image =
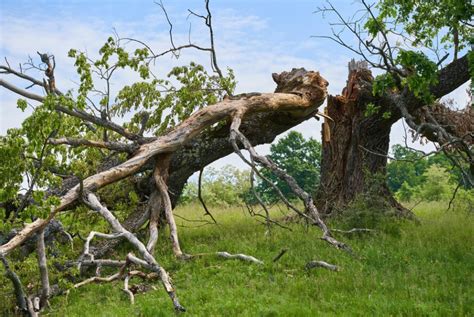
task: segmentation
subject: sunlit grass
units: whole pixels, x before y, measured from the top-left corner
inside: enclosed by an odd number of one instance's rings
[[[301,224],[290,224],[292,231],[276,227],[266,233],[266,226],[257,222],[242,208],[211,208],[219,225],[203,225],[198,222],[189,222],[179,219],[180,235],[184,251],[192,254],[225,251],[252,255],[264,261],[263,266],[232,260],[224,260],[211,255],[186,262],[173,259],[167,233],[161,233],[156,258],[172,275],[179,297],[191,316],[219,316],[223,315],[260,316],[396,315],[467,316],[474,314],[474,216],[459,212],[445,212],[445,205],[431,203],[417,206],[416,211],[422,225],[402,221],[397,232],[368,234],[340,238],[349,244],[358,254],[356,258],[335,249],[319,239],[320,231],[316,228],[307,228]],[[52,308],[47,314],[53,316],[170,316],[175,315],[169,299],[158,282],[154,283],[158,290],[136,295],[136,303],[132,306],[122,288],[122,282],[90,285],[53,299]],[[206,219],[200,206],[178,207],[176,213],[189,219]],[[305,264],[311,260],[323,260],[341,267],[337,273],[321,269],[305,270]],[[289,250],[276,264],[271,261],[284,248]],[[272,211],[273,217],[284,217],[275,207]],[[143,283],[137,279],[132,283]]]

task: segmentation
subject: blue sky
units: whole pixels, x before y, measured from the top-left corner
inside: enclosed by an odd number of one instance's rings
[[[346,66],[353,54],[328,40],[315,39],[311,35],[327,35],[330,31],[328,24],[330,17],[323,19],[320,15],[312,13],[325,2],[318,0],[271,1],[255,0],[216,0],[211,2],[218,60],[222,68],[229,67],[234,68],[238,82],[237,92],[259,91],[266,92],[272,91],[275,87],[270,74],[298,67],[319,71],[330,82],[329,91],[332,95],[340,93],[347,76]],[[7,57],[12,66],[27,61],[28,55],[35,56],[37,51],[53,53],[58,63],[56,74],[58,87],[65,90],[77,88],[72,60],[65,56],[70,48],[85,50],[92,56],[97,55],[97,50],[115,29],[120,36],[133,37],[144,41],[157,51],[168,47],[168,26],[160,8],[151,1],[56,1],[18,1],[2,0],[0,6],[0,35],[1,41],[0,58]],[[187,19],[187,8],[204,13],[203,1],[193,0],[163,0],[174,26],[176,44],[187,42],[189,25],[191,21],[193,42],[207,45],[207,34],[198,19]],[[0,133],[5,133],[6,129],[19,125],[24,115],[15,106],[16,96],[0,88]],[[295,128],[306,136],[320,139],[320,123],[312,119]],[[194,51],[185,51],[179,63],[194,60],[208,66],[208,55]],[[346,16],[350,16],[359,6],[354,1],[331,1]],[[158,63],[158,69],[164,73],[177,62],[169,58],[163,58]],[[398,123],[392,134],[392,143],[401,143],[404,135]],[[123,73],[115,83],[117,89],[134,79]],[[243,167],[234,156],[215,164],[220,167],[228,162]],[[263,153],[268,152],[268,145],[260,148]],[[456,93],[462,95],[462,89]]]

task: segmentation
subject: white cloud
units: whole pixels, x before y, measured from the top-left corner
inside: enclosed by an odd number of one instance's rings
[[[271,77],[271,72],[279,72],[296,67],[319,71],[330,83],[329,90],[331,94],[337,94],[341,92],[347,77],[347,63],[350,58],[350,53],[340,49],[337,54],[326,42],[308,37],[301,41],[287,36],[276,40],[266,36],[272,32],[271,20],[253,15],[244,16],[240,13],[229,9],[214,12],[213,18],[219,64],[224,70],[227,65],[234,68],[238,82],[237,92],[264,91],[271,91],[276,87]],[[56,74],[58,86],[64,90],[76,88],[73,60],[67,57],[67,51],[71,48],[85,50],[95,57],[99,48],[115,28],[121,36],[133,37],[147,42],[156,52],[169,47],[168,26],[158,7],[155,6],[141,21],[116,20],[110,26],[97,18],[80,18],[68,13],[59,14],[53,19],[32,15],[15,16],[2,13],[2,43],[1,54],[8,57],[12,65],[26,61],[28,54],[35,55],[37,51],[54,53],[58,64]],[[187,12],[178,13],[173,7],[167,7],[168,11],[175,24],[175,43],[188,43],[188,24],[192,23],[192,42],[208,46],[208,36],[206,28],[201,25],[199,19],[186,20]],[[0,134],[4,134],[7,128],[18,126],[25,115],[15,108],[16,96],[0,88],[1,109]],[[202,52],[189,50],[183,52],[180,61],[165,56],[156,63],[157,70],[163,77],[172,66],[193,60],[209,66],[209,56]],[[295,128],[306,136],[320,139],[320,123],[312,119]],[[129,72],[119,72],[113,86],[115,91],[125,84],[133,82],[137,77]],[[219,166],[230,162],[240,167],[245,166],[233,156],[215,164]],[[392,130],[392,139],[399,141],[401,133],[398,127]],[[269,146],[258,147],[264,153],[268,153]],[[23,87],[27,86],[17,81],[13,81]],[[460,97],[462,92],[456,92]]]

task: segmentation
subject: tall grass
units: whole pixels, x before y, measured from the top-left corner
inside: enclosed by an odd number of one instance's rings
[[[319,229],[298,224],[288,224],[292,231],[275,227],[268,233],[265,225],[258,223],[240,208],[220,209],[214,208],[213,212],[219,224],[198,227],[199,223],[180,220],[180,235],[183,249],[190,254],[223,251],[252,255],[264,261],[264,266],[233,260],[226,260],[210,255],[187,262],[178,261],[173,258],[167,234],[163,231],[155,255],[159,262],[171,273],[179,296],[189,316],[346,316],[389,315],[416,316],[473,316],[474,310],[474,216],[459,212],[445,212],[444,206],[432,203],[417,206],[416,211],[422,225],[406,222],[396,223],[399,230],[366,234],[340,238],[349,244],[357,254],[356,258],[335,249],[319,239]],[[52,316],[173,316],[172,304],[158,282],[153,284],[158,290],[136,295],[136,304],[131,306],[120,281],[115,283],[90,285],[73,291],[67,296],[61,296],[52,300],[52,308],[45,314]],[[311,260],[323,260],[338,266],[342,269],[338,273],[322,269],[305,270],[305,264]],[[203,210],[198,206],[192,205],[176,209],[176,213],[189,219],[202,219]],[[271,261],[284,248],[287,252],[276,264]],[[275,208],[271,213],[276,217],[283,217]],[[339,223],[332,223],[331,227],[338,227]],[[132,283],[144,283],[133,279]]]

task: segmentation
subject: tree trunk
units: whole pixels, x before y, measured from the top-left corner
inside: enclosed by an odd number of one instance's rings
[[[384,154],[388,153],[389,148],[391,127],[395,120],[396,114],[390,112],[390,117],[384,116],[388,106],[383,104],[383,99],[366,98],[366,91],[371,88],[372,76],[370,72],[362,62],[356,63],[352,61],[349,65],[349,77],[346,86],[343,90],[342,95],[328,97],[327,106],[325,113],[333,120],[325,119],[322,130],[322,145],[321,182],[316,194],[317,205],[321,212],[325,214],[337,213],[341,211],[356,198],[362,195],[369,199],[376,199],[383,202],[387,207],[393,207],[402,212],[407,212],[392,196],[385,182],[387,158]],[[371,109],[375,109],[376,113],[369,113]]]

